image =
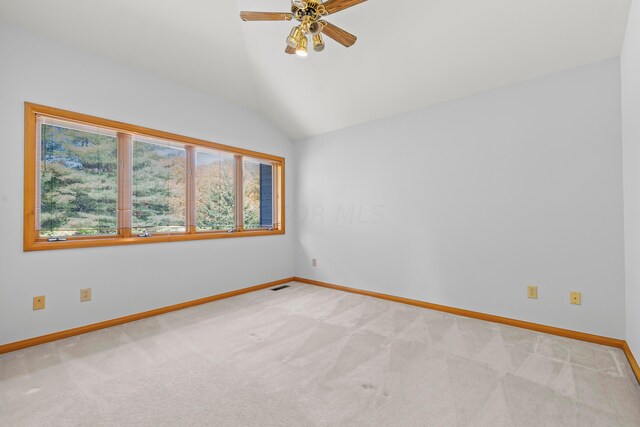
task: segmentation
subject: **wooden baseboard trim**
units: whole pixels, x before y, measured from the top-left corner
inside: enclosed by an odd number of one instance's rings
[[[62,331],[20,341],[3,345],[0,345],[0,354],[7,353],[27,348],[78,335],[127,323],[159,315],[224,299],[255,291],[264,289],[291,282],[295,279],[292,277],[245,288],[195,300],[185,302],[135,314]]]
[[[517,327],[592,343],[623,349],[626,344],[624,340],[615,339],[596,335],[554,327],[508,318],[483,313],[441,305],[400,297],[338,285],[298,277],[294,277],[295,281],[352,293],[368,296],[376,298],[420,307],[466,317]]]
[[[622,349],[627,357],[638,382],[640,382],[640,367],[626,341],[559,328],[508,318],[405,298],[369,291],[298,277],[292,277],[212,296],[147,311],[50,334],[45,335],[7,344],[0,345],[0,354],[7,353],[99,330],[132,322],[139,320],[240,295],[288,283],[294,281],[381,299],[420,307],[452,314],[521,328]]]
[[[441,305],[374,292],[298,277],[294,277],[294,281],[352,293],[415,306],[481,320],[527,329],[539,332],[622,349],[624,352],[639,383],[640,383],[640,367],[631,350],[627,342],[622,340],[575,331],[503,317]]]
[[[627,342],[625,342],[623,348],[625,354],[638,381],[640,384],[640,367],[631,350]]]

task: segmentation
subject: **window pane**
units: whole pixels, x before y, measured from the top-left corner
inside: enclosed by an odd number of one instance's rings
[[[185,209],[186,199],[185,163],[186,153],[183,147],[167,143],[136,139],[133,146],[133,192],[132,196],[133,210],[133,234],[139,234],[147,231],[151,233],[184,232],[186,228],[186,213]]]
[[[273,228],[273,166],[267,163],[263,163],[253,160],[245,159],[243,172],[244,184],[244,228],[248,229],[269,228]]]
[[[97,128],[82,130],[75,129],[72,123],[68,128],[61,123],[49,124],[41,124],[40,201],[39,230],[42,237],[93,235],[112,235],[117,233],[117,140],[114,136],[102,134]]]
[[[229,230],[235,228],[235,189],[234,185],[235,177],[234,171],[235,160],[232,155],[226,155],[218,151],[199,151],[197,152],[196,189],[196,225],[198,231]]]

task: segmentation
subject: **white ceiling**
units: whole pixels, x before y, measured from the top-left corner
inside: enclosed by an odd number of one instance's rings
[[[289,11],[290,0],[0,0],[0,20],[161,75],[261,112],[292,138],[311,136],[504,86],[620,55],[631,0],[372,0],[329,17],[329,21],[358,36],[357,44],[347,49],[328,39],[325,52],[301,58],[284,54],[285,41],[293,22],[242,22],[237,15],[240,10]]]

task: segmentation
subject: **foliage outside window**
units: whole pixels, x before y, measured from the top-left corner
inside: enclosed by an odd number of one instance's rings
[[[26,103],[25,166],[25,250],[36,250],[199,239],[284,233],[283,214],[284,158],[254,152],[41,106]]]
[[[135,139],[133,143],[133,189],[132,194],[133,202],[133,233],[137,234],[145,232],[184,232],[186,228],[186,189],[185,170],[186,152],[184,148],[159,141]]]
[[[245,159],[243,163],[244,193],[244,228],[251,229],[267,228],[271,226],[272,220],[272,166],[271,164],[252,159]]]
[[[197,153],[196,186],[196,208],[197,218],[196,225],[198,231],[228,230],[235,228],[235,195],[234,176],[235,160],[233,156],[220,151],[199,149]]]
[[[117,189],[118,185],[117,168],[117,140],[114,135],[101,133],[95,129],[90,131],[70,129],[42,123],[41,127],[40,192],[40,232],[42,236],[107,235],[117,235]]]

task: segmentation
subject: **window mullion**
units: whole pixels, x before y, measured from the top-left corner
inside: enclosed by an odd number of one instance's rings
[[[279,196],[280,198],[279,190],[280,186],[279,181],[279,166],[277,163],[273,163],[272,166],[272,223],[272,228],[276,231],[279,227],[279,219],[278,215],[280,202]]]
[[[133,165],[133,135],[125,133],[117,133],[118,147],[117,151],[118,159],[118,201],[117,208],[118,234],[126,238],[131,237],[132,221],[132,187]]]
[[[244,231],[244,211],[243,206],[244,206],[243,169],[243,156],[239,155],[235,155],[235,203],[236,225],[236,231]]]
[[[197,157],[196,147],[192,146],[186,146],[186,219],[187,233],[192,234],[196,234],[196,155]]]
[[[42,127],[44,120],[42,116],[36,116],[36,145],[35,149],[36,153],[35,184],[36,198],[34,214],[35,220],[35,229],[37,237],[40,237],[40,231],[41,225],[40,218],[42,202],[41,198],[42,192]]]

